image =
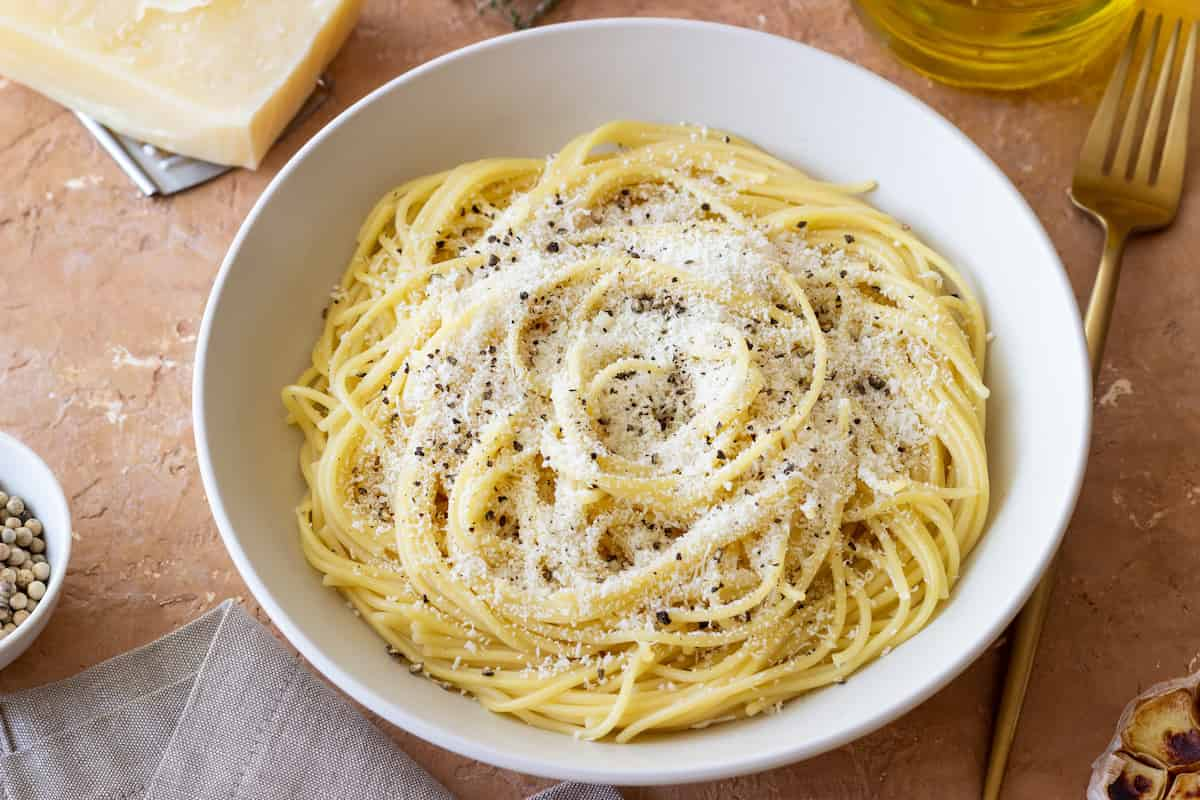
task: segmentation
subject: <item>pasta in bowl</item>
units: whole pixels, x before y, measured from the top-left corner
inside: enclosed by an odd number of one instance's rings
[[[534,725],[592,739],[700,726],[771,710],[805,691],[835,682],[922,629],[945,598],[983,527],[988,505],[983,369],[986,327],[979,303],[954,268],[902,225],[858,199],[865,188],[821,183],[732,134],[696,127],[616,121],[576,137],[550,159],[488,158],[407,182],[387,194],[366,218],[350,265],[332,297],[311,367],[283,392],[291,420],[306,433],[300,463],[310,489],[297,514],[305,556],[414,670]]]
[[[636,785],[698,781],[766,769],[830,750],[895,719],[945,685],[999,636],[1052,556],[1078,491],[1089,428],[1089,373],[1075,300],[1049,239],[1010,182],[968,139],[929,109],[878,77],[816,49],[757,32],[678,20],[637,19],[552,26],[487,41],[420,66],[359,102],[308,142],[265,191],[238,234],[217,277],[197,340],[193,415],[200,468],[218,529],[253,598],[315,670],[384,720],[463,756],[539,776]],[[927,389],[917,392],[906,354],[877,349],[849,381],[844,343],[901,337],[900,314],[918,324],[906,338],[938,364]],[[680,147],[731,164],[724,173],[683,168],[651,154]],[[555,171],[611,175],[612,184],[550,191]],[[407,471],[437,478],[429,494],[391,492]],[[505,245],[496,220],[523,213],[529,235]],[[946,442],[941,468],[920,461],[920,444],[937,436]],[[838,300],[853,317],[875,304],[886,313],[847,327]],[[384,512],[411,496],[404,527]],[[449,442],[456,417],[478,437]],[[806,455],[796,442],[819,431],[823,442]],[[846,490],[838,529],[837,518],[825,499]],[[648,525],[632,514],[639,504],[655,505]],[[862,504],[889,491],[900,505]],[[746,492],[782,513],[759,513]]]

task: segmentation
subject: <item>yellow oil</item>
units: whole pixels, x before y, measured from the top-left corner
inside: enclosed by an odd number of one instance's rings
[[[1106,50],[1124,29],[1137,0],[854,0],[861,15],[884,38],[898,57],[919,71],[944,82],[963,86],[1007,89],[1026,88],[1066,76]]]

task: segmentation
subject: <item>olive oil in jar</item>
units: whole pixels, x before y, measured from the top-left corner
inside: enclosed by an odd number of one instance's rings
[[[881,34],[898,57],[919,71],[944,82],[965,86],[995,88],[1025,88],[1064,76],[1106,50],[1123,29],[1136,0],[855,0],[856,6],[869,25]]]

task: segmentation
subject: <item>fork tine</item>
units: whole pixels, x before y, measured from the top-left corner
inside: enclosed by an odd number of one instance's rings
[[[1145,14],[1144,10],[1139,12],[1131,28],[1126,47],[1120,58],[1118,65],[1108,85],[1086,137],[1080,156],[1079,168],[1088,170],[1096,174],[1102,173],[1112,131],[1119,109],[1120,99],[1125,83],[1130,63],[1139,37]]]
[[[1131,165],[1131,153],[1133,149],[1135,136],[1140,132],[1140,118],[1143,105],[1143,98],[1156,51],[1161,28],[1163,23],[1163,18],[1161,14],[1155,17],[1151,30],[1149,42],[1142,56],[1142,62],[1131,98],[1126,111],[1111,169],[1113,174],[1123,178],[1129,172]],[[1169,64],[1165,64],[1164,68],[1169,68]]]
[[[1200,23],[1193,21],[1190,25],[1187,47],[1182,61],[1180,75],[1170,121],[1168,127],[1159,174],[1159,184],[1176,197],[1181,193],[1187,148],[1188,130],[1193,81],[1196,60],[1197,40],[1200,33]]]
[[[1147,126],[1140,147],[1133,180],[1149,185],[1160,129],[1168,86],[1171,80],[1177,47],[1184,21],[1180,19],[1175,23],[1162,64],[1150,110],[1147,117]]]

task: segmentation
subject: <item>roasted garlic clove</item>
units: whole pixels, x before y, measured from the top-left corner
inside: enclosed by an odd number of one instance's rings
[[[1106,758],[1102,770],[1102,787],[1107,798],[1111,800],[1163,800],[1168,778],[1166,770],[1146,764],[1124,753],[1119,752],[1110,755]]]
[[[1200,725],[1196,721],[1195,705],[1191,692],[1184,688],[1178,688],[1167,693],[1147,698],[1136,706],[1120,736],[1125,749],[1150,760],[1175,772],[1200,768]]]
[[[1200,773],[1185,773],[1176,776],[1170,791],[1167,796],[1166,800],[1200,800]]]

